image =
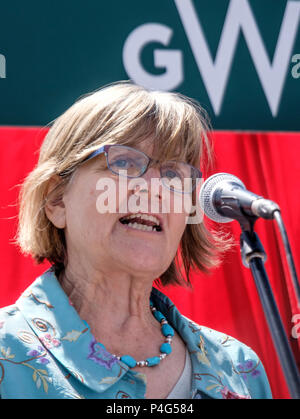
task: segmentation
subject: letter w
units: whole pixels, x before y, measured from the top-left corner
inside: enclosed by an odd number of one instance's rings
[[[231,0],[228,9],[217,51],[215,62],[213,62],[201,25],[198,20],[196,12],[191,0],[174,0],[181,19],[206,89],[216,115],[220,113],[225,90],[241,29],[244,36],[261,83],[273,117],[276,117],[288,68],[293,46],[297,32],[300,14],[300,1],[288,1],[286,7],[272,63],[271,64],[252,12],[247,0]]]

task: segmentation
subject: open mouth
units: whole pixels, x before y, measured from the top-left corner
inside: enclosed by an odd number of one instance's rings
[[[133,214],[127,215],[123,217],[119,220],[123,225],[127,225],[129,227],[143,231],[156,232],[160,232],[162,231],[162,227],[159,219],[153,215],[138,213],[137,214]]]

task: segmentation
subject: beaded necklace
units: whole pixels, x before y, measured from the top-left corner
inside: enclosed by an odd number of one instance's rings
[[[160,350],[161,354],[157,356],[146,358],[145,360],[137,361],[130,355],[124,355],[120,357],[115,355],[117,359],[122,361],[124,363],[130,368],[139,367],[151,367],[159,364],[161,360],[162,360],[168,355],[172,352],[172,346],[171,348],[172,339],[174,335],[174,330],[168,323],[164,315],[154,307],[152,302],[150,299],[150,308],[154,316],[161,326],[161,330],[162,334],[165,338],[164,343],[160,346]]]

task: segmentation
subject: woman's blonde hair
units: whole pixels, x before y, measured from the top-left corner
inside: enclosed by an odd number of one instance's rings
[[[130,82],[118,82],[82,97],[58,118],[57,118],[48,132],[41,147],[38,163],[22,185],[20,196],[19,227],[17,237],[17,242],[24,253],[31,254],[38,264],[47,259],[58,271],[64,268],[67,259],[67,252],[64,231],[55,227],[46,216],[45,207],[50,180],[57,175],[61,178],[60,188],[56,188],[57,204],[62,197],[64,189],[77,167],[94,151],[104,144],[118,144],[134,146],[148,138],[154,139],[154,154],[161,161],[177,158],[203,170],[212,157],[212,149],[208,134],[209,130],[208,119],[204,111],[198,104],[182,95],[175,93],[149,91]],[[189,284],[189,274],[191,269],[198,269],[205,272],[217,263],[218,257],[227,246],[226,238],[210,233],[203,223],[199,224],[187,224],[176,256],[166,272],[161,275],[160,280],[162,285],[182,283],[183,278]]]

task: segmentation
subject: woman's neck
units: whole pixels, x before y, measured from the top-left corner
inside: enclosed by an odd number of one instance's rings
[[[122,273],[113,273],[109,276],[99,272],[95,273],[83,274],[76,273],[67,267],[65,271],[60,274],[60,281],[61,285],[80,317],[88,323],[95,334],[102,334],[108,331],[114,334],[138,334],[142,332],[146,332],[153,328],[157,329],[159,325],[154,318],[150,310],[149,300],[152,287],[152,280],[147,278],[138,278]]]

